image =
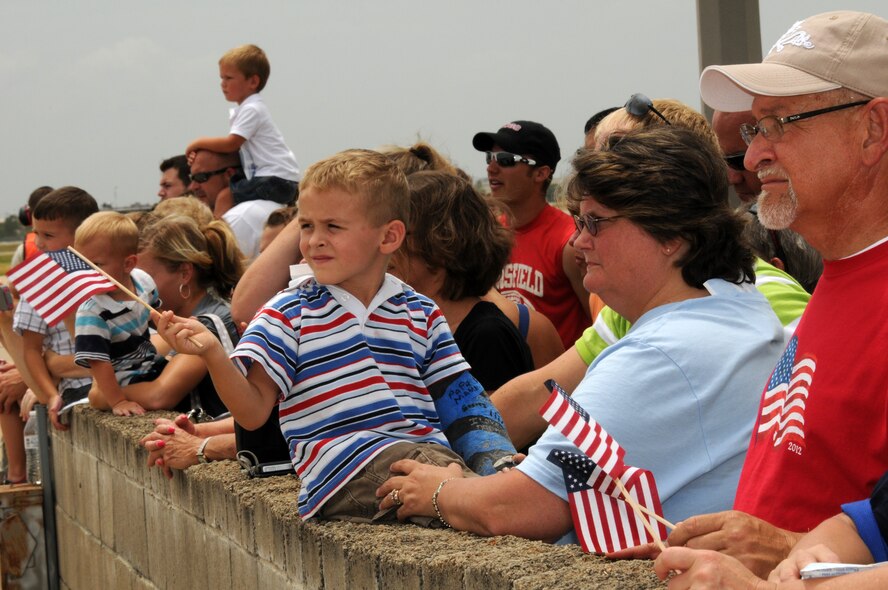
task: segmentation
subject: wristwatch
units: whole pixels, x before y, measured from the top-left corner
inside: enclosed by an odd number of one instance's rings
[[[205,449],[207,445],[212,437],[206,437],[202,442],[198,448],[197,453],[197,457],[199,464],[206,464],[211,461],[206,457],[205,453]]]

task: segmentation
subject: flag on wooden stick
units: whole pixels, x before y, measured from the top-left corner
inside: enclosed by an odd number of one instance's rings
[[[581,450],[583,454],[553,451],[547,459],[562,468],[576,532],[584,550],[602,553],[614,551],[648,542],[659,542],[667,536],[665,525],[675,527],[664,520],[654,477],[649,471],[626,465],[624,461],[625,451],[595,420],[552,379],[545,383],[552,393],[539,412],[543,417]]]
[[[639,513],[621,497],[621,492],[614,486],[610,486],[616,493],[604,492],[594,486],[595,472],[600,468],[584,454],[553,450],[547,459],[560,467],[563,471],[572,518],[577,536],[585,552],[607,553],[666,538],[667,532],[665,526],[655,516]],[[646,508],[652,515],[659,515],[662,511],[653,475],[648,471],[629,466],[620,478],[635,503]],[[646,520],[656,534],[657,538],[651,537],[642,519]]]
[[[620,477],[626,468],[623,458],[626,452],[602,427],[553,380],[548,380],[545,385],[552,393],[547,401],[540,410],[542,417],[574,444],[596,464],[593,487],[607,493],[616,489],[613,478]]]
[[[16,266],[7,273],[8,278],[23,299],[27,301],[49,326],[54,326],[78,308],[81,304],[94,295],[114,291],[118,287],[103,274],[95,270],[77,256],[66,250],[57,250],[43,253]]]

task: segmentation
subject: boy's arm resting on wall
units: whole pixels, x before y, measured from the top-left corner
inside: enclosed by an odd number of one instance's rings
[[[173,356],[160,374],[154,380],[128,384],[122,388],[123,394],[127,399],[137,402],[148,411],[174,409],[190,392],[196,388],[207,373],[206,363],[199,357],[182,354]],[[164,346],[169,347],[165,341]]]
[[[32,391],[40,403],[45,404],[49,412],[50,419],[56,429],[61,430],[68,429],[59,421],[58,413],[63,404],[62,399],[58,391],[56,381],[51,377],[43,355],[43,343],[45,335],[28,330],[22,330],[22,353],[27,371],[23,375]]]
[[[127,416],[144,414],[145,410],[137,403],[126,399],[118,382],[112,364],[106,361],[90,359],[89,362],[94,384],[114,414]]]
[[[429,386],[429,391],[433,399],[441,421],[441,427],[451,446],[464,460],[469,468],[481,475],[488,475],[497,472],[493,465],[500,459],[514,455],[516,451],[510,440],[501,416],[488,397],[480,384],[467,370],[456,375],[445,378]]]

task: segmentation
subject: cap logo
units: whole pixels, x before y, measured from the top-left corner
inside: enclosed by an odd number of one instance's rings
[[[792,27],[777,40],[770,50],[769,54],[774,52],[781,53],[787,44],[807,49],[813,49],[815,46],[811,40],[810,35],[801,29],[803,21],[797,21]]]
[[[503,126],[504,129],[507,128],[512,130],[518,133],[521,129],[521,125],[520,125],[516,123],[512,122],[504,125]]]

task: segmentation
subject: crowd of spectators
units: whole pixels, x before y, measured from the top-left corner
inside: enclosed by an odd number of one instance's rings
[[[467,139],[486,159],[490,196],[479,194],[466,174],[428,143],[340,152],[301,171],[260,97],[270,72],[265,54],[253,44],[232,49],[219,62],[223,93],[233,103],[228,136],[199,138],[160,165],[160,202],[152,211],[128,216],[98,210],[95,199],[77,187],[35,189],[22,218],[33,227],[13,261],[22,264],[71,245],[116,281],[117,289],[92,297],[64,321],[49,324],[26,298],[0,314],[0,337],[13,362],[0,367],[0,419],[7,458],[5,483],[25,480],[22,422],[35,402],[46,405],[55,428],[65,429],[62,407],[82,401],[123,416],[155,410],[179,411],[177,419],[160,419],[142,441],[149,465],[167,474],[250,450],[240,433],[258,429],[283,448],[302,484],[292,506],[303,517],[379,523],[399,520],[490,535],[510,534],[553,542],[577,542],[565,479],[549,455],[576,448],[538,415],[553,379],[626,449],[626,462],[654,475],[665,518],[677,523],[664,549],[653,543],[618,552],[614,558],[655,558],[655,571],[675,588],[745,588],[768,579],[774,587],[806,587],[801,570],[814,561],[887,561],[888,371],[881,357],[888,333],[885,267],[888,262],[888,22],[872,14],[844,11],[812,16],[793,25],[760,64],[709,66],[700,77],[701,98],[715,111],[711,121],[682,102],[636,95],[589,118],[559,199],[549,199],[562,151],[553,133],[538,121],[517,120]],[[823,587],[882,587],[888,574],[878,569],[828,580]]]

